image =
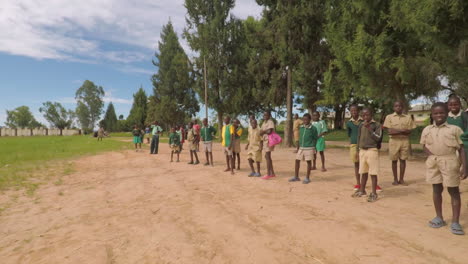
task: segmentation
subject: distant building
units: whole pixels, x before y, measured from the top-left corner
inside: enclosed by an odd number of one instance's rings
[[[428,119],[430,118],[431,106],[430,104],[418,104],[420,105],[416,105],[412,106],[411,110],[409,110],[408,114],[412,117],[415,122],[417,126],[423,126]]]

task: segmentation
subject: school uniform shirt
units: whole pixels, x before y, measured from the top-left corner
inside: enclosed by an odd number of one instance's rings
[[[180,144],[180,137],[177,132],[174,132],[169,135],[169,144],[172,145],[179,146]]]
[[[393,114],[387,115],[384,122],[383,127],[387,128],[396,129],[406,129],[411,130],[416,128],[416,126],[410,115],[404,114],[402,114],[398,115],[395,111]],[[389,135],[390,138],[398,138],[405,139],[409,137],[408,135]]]
[[[364,122],[359,126],[357,142],[358,142],[358,148],[360,149],[364,149],[377,148],[380,141],[381,141],[382,135],[382,126],[378,123],[373,120],[370,122],[370,126],[372,131],[370,131],[364,126]]]
[[[240,139],[240,137],[241,137],[243,133],[243,129],[240,126],[236,129],[232,126],[232,134],[234,134],[234,138],[236,139]],[[233,130],[235,129],[235,131]]]
[[[448,124],[457,126],[463,130],[464,129],[463,124],[462,111],[460,110],[458,114],[454,115],[451,111],[448,113],[447,122]]]
[[[213,135],[216,134],[216,130],[211,126],[205,126],[201,128],[201,137],[202,141],[207,142],[211,142],[213,139]]]
[[[354,118],[351,118],[346,124],[347,129],[347,133],[350,140],[350,144],[355,144],[359,143],[357,141],[359,126],[362,122],[363,120],[360,118],[359,117],[356,121]]]
[[[260,150],[260,142],[262,141],[262,137],[260,135],[260,130],[258,127],[254,129],[251,126],[249,129],[248,139],[249,143],[249,152],[255,152]]]
[[[227,147],[229,147],[231,143],[231,135],[233,132],[233,128],[231,124],[227,125],[224,125],[222,129],[222,146]]]
[[[198,135],[196,130],[193,128],[188,130],[187,141],[192,142],[195,140],[195,136]]]
[[[451,125],[446,122],[441,125],[437,126],[434,124],[425,127],[421,135],[420,144],[425,145],[428,150],[433,154],[437,156],[455,155],[457,151],[463,143],[460,138],[460,137],[463,132],[460,128],[454,125]]]
[[[300,126],[299,131],[299,145],[300,149],[311,149],[315,148],[316,144],[317,144],[318,134],[316,127],[311,124],[307,125],[304,124]]]
[[[261,125],[261,130],[265,132],[266,131],[270,129],[273,129],[273,131],[275,130],[275,126],[274,122],[270,119],[268,120],[263,122],[262,127]],[[267,147],[268,145],[268,134],[265,133],[263,136],[263,141],[267,143]]]
[[[151,125],[152,130],[152,134],[153,136],[163,131],[163,129],[158,125]]]
[[[321,121],[315,121],[311,122],[312,124],[316,129],[318,134],[325,133],[323,132],[328,132],[327,125],[324,120],[319,120]],[[323,137],[322,135],[321,137]]]

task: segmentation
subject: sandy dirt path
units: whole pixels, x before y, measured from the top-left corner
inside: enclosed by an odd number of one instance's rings
[[[215,167],[186,165],[188,152],[183,153],[181,163],[169,163],[169,150],[166,144],[161,144],[161,153],[156,156],[132,151],[107,153],[74,161],[76,172],[63,177],[63,183],[43,185],[33,197],[20,197],[0,214],[0,263],[168,263],[360,263],[468,263],[468,236],[453,236],[447,227],[436,230],[427,227],[427,221],[433,217],[430,186],[424,183],[424,162],[411,160],[408,164],[408,187],[393,187],[389,163],[386,156],[381,156],[382,170],[380,185],[384,188],[380,200],[372,204],[364,198],[351,198],[353,181],[353,169],[346,149],[330,149],[326,152],[329,172],[314,171],[312,184],[288,183],[287,179],[293,174],[294,153],[287,149],[279,149],[273,153],[278,178],[268,181],[247,177],[247,163],[243,152],[242,169],[233,176],[223,172],[224,165],[220,145],[215,146]],[[462,184],[463,196],[462,223],[468,232],[468,181]],[[451,216],[448,197],[445,193],[444,211],[448,222]],[[4,193],[0,201],[8,201],[10,193]],[[302,164],[301,176],[306,172]]]

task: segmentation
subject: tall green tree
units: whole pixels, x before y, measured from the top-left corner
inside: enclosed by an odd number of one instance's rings
[[[28,106],[22,106],[18,107],[13,110],[8,110],[6,111],[7,117],[5,124],[7,126],[11,128],[34,128],[43,127],[43,125],[37,121],[36,120],[33,115]]]
[[[132,127],[134,126],[132,125],[138,125],[141,129],[144,125],[147,114],[147,108],[148,98],[145,91],[144,91],[143,87],[140,87],[138,91],[133,96],[133,104],[128,117],[127,116],[127,120]]]
[[[158,43],[160,52],[156,52],[153,63],[158,69],[157,73],[153,75],[153,85],[154,99],[149,114],[154,118],[153,121],[157,119],[166,124],[170,125],[183,122],[185,118],[194,116],[199,110],[199,106],[194,88],[195,84],[194,80],[192,67],[188,58],[179,42],[179,39],[170,20],[163,28],[161,34],[161,41]],[[156,105],[156,101],[161,102]]]
[[[112,102],[110,102],[108,106],[104,116],[103,123],[105,129],[110,132],[113,132],[118,130],[118,122],[117,117],[114,106]]]
[[[69,128],[72,126],[75,115],[73,111],[65,109],[60,103],[47,101],[42,104],[44,105],[38,109],[43,115],[45,119],[49,122],[51,126],[61,129]]]
[[[86,80],[80,88],[76,92],[75,97],[77,101],[76,115],[81,126],[84,129],[92,130],[95,126],[101,115],[103,111],[104,101],[103,103],[104,92],[103,88],[94,84],[92,81]]]

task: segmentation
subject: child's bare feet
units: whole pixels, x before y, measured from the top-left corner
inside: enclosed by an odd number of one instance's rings
[[[395,186],[400,184],[399,183],[398,181],[397,181],[395,181],[391,184]]]
[[[328,170],[326,168],[322,168],[321,170],[322,172],[326,172]]]
[[[400,180],[398,183],[403,186],[408,186],[408,185],[404,180]]]
[[[232,170],[229,168],[225,169],[224,172],[227,172]]]
[[[312,170],[316,170],[317,168],[315,166],[310,169]]]

